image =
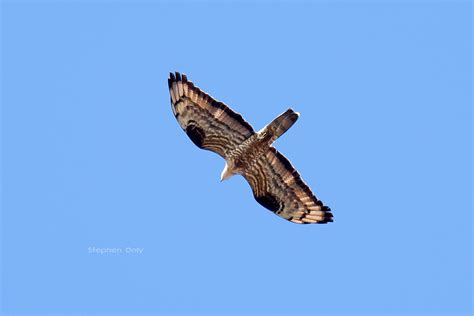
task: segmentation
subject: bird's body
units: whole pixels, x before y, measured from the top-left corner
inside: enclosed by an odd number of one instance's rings
[[[269,149],[270,143],[269,138],[265,134],[259,133],[255,133],[235,148],[226,152],[226,168],[230,174],[242,174],[246,170],[250,168],[257,162],[260,157],[266,153]]]
[[[283,113],[258,132],[254,132],[252,127],[241,116],[222,103],[215,100],[188,81],[185,75],[171,73],[168,81],[169,85],[173,113],[180,124],[194,144],[200,148],[216,152],[227,161],[221,176],[221,181],[239,173],[249,182],[256,200],[265,207],[280,216],[295,223],[326,223],[332,221],[332,214],[330,209],[322,204],[314,195],[288,160],[272,146],[273,142],[290,128],[298,120],[299,114],[290,109]]]

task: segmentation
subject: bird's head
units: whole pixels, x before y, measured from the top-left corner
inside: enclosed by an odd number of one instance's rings
[[[231,167],[230,169],[227,163],[226,164],[221,174],[221,181],[225,180],[231,177],[234,173]]]

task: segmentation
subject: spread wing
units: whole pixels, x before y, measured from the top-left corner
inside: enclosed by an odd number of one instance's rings
[[[255,199],[263,206],[280,216],[295,223],[305,224],[310,223],[325,223],[332,222],[333,216],[330,209],[317,199],[285,156],[284,156],[273,147],[270,147],[268,152],[260,157],[257,161],[249,165],[242,174],[249,183],[252,189]]]
[[[168,82],[171,99],[172,110],[181,127],[187,134],[194,144],[200,148],[210,150],[217,153],[224,158],[227,151],[234,148],[252,135],[254,131],[250,124],[243,119],[241,115],[235,112],[223,103],[215,100],[210,96],[202,91],[191,82],[187,80],[186,75],[175,72],[175,74],[171,73]]]

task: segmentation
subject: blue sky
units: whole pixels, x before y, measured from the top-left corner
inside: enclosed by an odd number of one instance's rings
[[[135,315],[210,314],[364,315],[389,313],[399,315],[466,315],[472,313],[472,9],[470,1],[368,2],[190,2],[74,1],[23,2],[3,1],[2,10],[2,314],[131,314]],[[180,129],[170,109],[167,81],[168,71],[183,71],[196,85],[241,113],[258,130],[290,106],[301,113],[299,121],[274,145],[290,159],[319,198],[332,208],[336,221],[327,225],[295,225],[282,220],[254,202],[249,185],[239,176],[222,183],[218,180],[225,162],[218,155],[197,149]],[[96,253],[91,247],[120,249],[122,253]],[[127,253],[127,248],[142,248],[143,253]]]

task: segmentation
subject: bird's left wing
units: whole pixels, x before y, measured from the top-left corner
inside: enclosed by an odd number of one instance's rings
[[[217,101],[194,85],[192,82],[188,81],[186,75],[175,72],[175,74],[171,73],[168,82],[171,99],[172,110],[177,120],[182,128],[193,142],[196,145],[200,148],[210,150],[217,153],[224,158],[227,151],[232,149],[240,144],[254,133],[253,128],[237,113],[221,102]]]
[[[270,146],[269,150],[243,170],[242,174],[249,183],[252,189],[255,199],[263,206],[278,215],[292,222],[301,224],[316,223],[327,223],[333,221],[333,216],[330,208],[326,206],[319,200],[315,196],[310,189],[304,182],[299,174],[285,156],[284,156],[273,147]]]

